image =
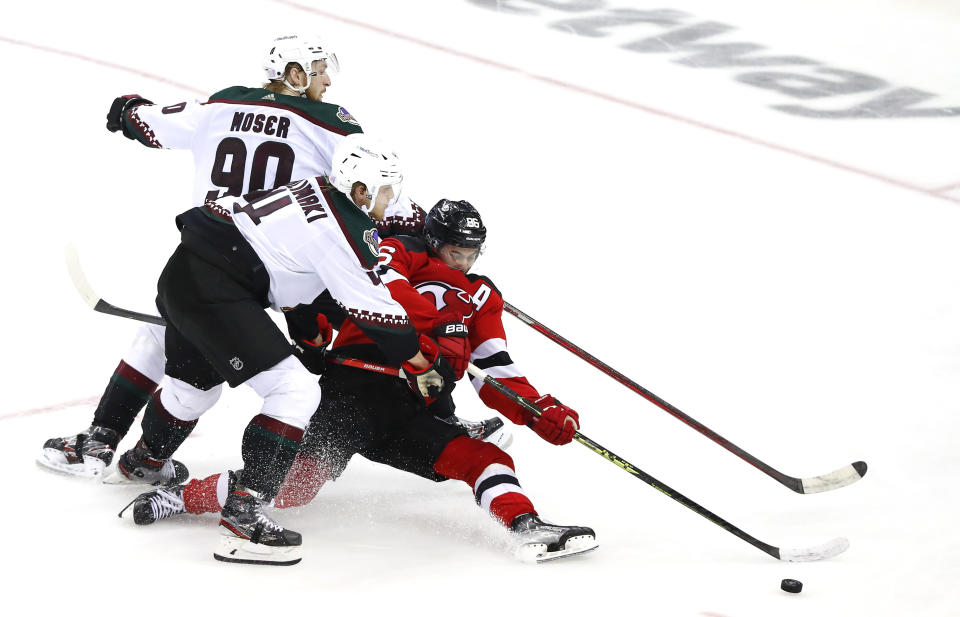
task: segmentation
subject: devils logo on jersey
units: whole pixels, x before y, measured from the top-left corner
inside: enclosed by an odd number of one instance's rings
[[[442,311],[448,306],[464,315],[465,319],[473,315],[474,301],[467,291],[444,282],[438,281],[427,281],[414,285],[415,289],[422,295],[432,298],[438,311]]]

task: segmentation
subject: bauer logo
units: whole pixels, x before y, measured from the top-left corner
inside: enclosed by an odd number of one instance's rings
[[[231,365],[234,370],[239,371],[243,368],[244,364],[238,357],[233,357],[230,361]]]
[[[339,107],[336,116],[343,122],[350,123],[359,126],[359,124],[353,116],[343,107]]]

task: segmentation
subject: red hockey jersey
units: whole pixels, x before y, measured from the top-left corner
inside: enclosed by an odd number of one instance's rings
[[[540,395],[509,357],[502,320],[503,300],[498,290],[489,278],[474,274],[467,274],[447,266],[438,258],[429,255],[424,240],[419,237],[401,235],[383,240],[380,245],[380,277],[396,301],[403,306],[416,330],[429,335],[435,326],[452,321],[460,321],[468,326],[471,350],[471,362],[524,397],[535,400]],[[528,424],[532,419],[532,414],[481,381],[470,377],[483,402],[517,424]],[[346,321],[333,344],[333,349],[358,344],[373,344],[354,323]]]

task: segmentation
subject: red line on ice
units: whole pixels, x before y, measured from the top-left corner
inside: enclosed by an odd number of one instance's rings
[[[960,189],[960,182],[934,189],[935,192],[940,193],[954,190],[955,189]]]
[[[564,89],[595,97],[600,99],[741,140],[828,166],[883,182],[897,187],[940,199],[960,203],[960,198],[942,194],[943,189],[930,189],[899,180],[889,176],[856,167],[723,128],[591,89],[545,76],[527,72],[522,69],[429,42],[353,19],[288,0],[273,0],[274,2],[319,15],[332,20],[341,22],[444,53],[517,74]]]
[[[0,41],[11,44],[68,57],[110,68],[134,74],[156,81],[168,84],[201,95],[206,95],[207,93],[188,85],[157,75],[129,67],[68,51],[53,48],[28,42],[0,36]]]
[[[61,410],[84,405],[96,404],[100,399],[99,395],[90,397],[58,403],[43,407],[23,411],[0,415],[0,421],[48,413]]]

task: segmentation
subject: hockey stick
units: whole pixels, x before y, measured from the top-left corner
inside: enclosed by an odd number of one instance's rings
[[[573,439],[672,499],[678,502],[748,543],[775,558],[784,561],[794,562],[817,561],[833,557],[845,551],[849,546],[849,542],[846,538],[838,537],[824,544],[804,549],[784,549],[762,542],[656,479],[584,435],[577,431]],[[471,363],[467,369],[470,374],[486,383],[507,397],[539,417],[541,413],[538,407],[528,400],[513,391]]]
[[[157,325],[167,325],[162,317],[137,312],[117,307],[105,301],[98,296],[88,281],[79,262],[79,258],[75,247],[72,243],[65,246],[65,257],[70,276],[75,287],[86,303],[97,312],[123,317]]]
[[[826,474],[805,478],[798,478],[782,473],[731,442],[661,398],[574,344],[568,340],[507,302],[503,302],[505,310],[537,331],[667,412],[793,491],[802,494],[817,493],[836,489],[852,484],[864,476],[867,471],[867,464],[863,461],[858,461]]]

